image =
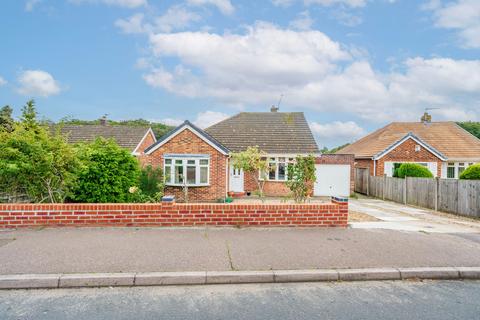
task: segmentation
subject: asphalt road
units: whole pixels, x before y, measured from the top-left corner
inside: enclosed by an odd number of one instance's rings
[[[309,283],[285,284],[194,286],[161,287],[71,289],[0,291],[0,319],[138,319],[335,319],[470,319],[479,319],[480,311],[480,282],[468,281],[439,281],[415,282],[392,282]]]

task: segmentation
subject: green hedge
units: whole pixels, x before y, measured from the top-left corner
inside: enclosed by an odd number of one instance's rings
[[[477,164],[470,166],[462,172],[459,178],[461,179],[476,180],[480,180],[480,164]]]
[[[421,165],[414,163],[404,163],[398,168],[397,173],[399,178],[412,177],[420,177],[433,178],[433,174],[431,173],[429,169]]]

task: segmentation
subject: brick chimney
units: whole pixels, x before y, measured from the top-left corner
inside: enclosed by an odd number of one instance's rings
[[[105,126],[107,125],[107,116],[105,115],[101,117],[100,120],[100,125]]]
[[[427,112],[424,112],[423,116],[421,118],[421,122],[423,122],[425,124],[431,123],[431,119],[432,119],[431,115]]]
[[[274,105],[272,105],[270,111],[273,112],[278,112],[279,108]]]

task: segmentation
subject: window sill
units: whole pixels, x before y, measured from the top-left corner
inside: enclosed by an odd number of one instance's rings
[[[197,184],[191,185],[193,184],[188,184],[185,186],[190,187],[208,187],[211,185],[209,184]],[[182,184],[172,184],[169,183],[165,184],[165,186],[178,187],[183,187],[186,185]]]

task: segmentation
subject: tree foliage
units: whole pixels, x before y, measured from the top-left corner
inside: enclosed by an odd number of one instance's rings
[[[399,178],[412,177],[420,177],[433,178],[433,175],[428,168],[425,167],[416,163],[405,163],[401,164],[397,171],[398,176]]]
[[[286,182],[287,187],[290,189],[293,195],[295,202],[300,203],[305,202],[311,194],[312,188],[316,180],[315,169],[315,157],[311,155],[307,156],[297,156],[296,161],[288,166],[288,179]]]
[[[108,140],[99,138],[91,143],[78,144],[78,156],[82,164],[77,173],[77,182],[73,190],[72,200],[77,202],[96,203],[105,203],[126,202],[131,201],[136,190],[130,188],[136,188],[140,174],[140,168],[137,159],[127,150],[120,147],[112,140]]]
[[[26,194],[31,201],[38,202],[62,202],[68,195],[69,188],[75,182],[75,174],[78,164],[74,150],[58,132],[52,133],[45,127],[37,122],[35,106],[33,101],[29,101],[23,110],[21,123],[14,124],[12,132],[0,131],[0,177],[0,189],[12,195]]]
[[[480,180],[480,164],[474,164],[476,165],[472,165],[467,168],[461,173],[459,178],[461,179],[474,180]]]
[[[12,132],[14,127],[14,121],[12,116],[13,110],[10,106],[6,105],[0,109],[0,131]]]
[[[268,165],[266,158],[266,154],[259,150],[258,147],[248,147],[245,151],[233,153],[231,156],[233,168],[240,169],[249,174],[253,177],[257,185],[258,191],[261,198],[264,196],[263,191],[265,182],[267,177]]]
[[[330,149],[325,146],[319,151],[324,154],[333,154],[351,144],[349,143],[345,143],[345,144],[335,147],[331,149]]]
[[[471,121],[467,122],[459,122],[458,125],[459,125],[464,129],[469,132],[473,135],[480,139],[480,122],[474,122]]]
[[[135,120],[130,120],[118,121],[108,120],[108,123],[112,125],[121,125],[136,126],[151,127],[154,133],[157,138],[162,136],[174,128],[174,127],[166,125],[162,123],[155,122],[151,122],[147,120],[141,119],[137,119]],[[81,125],[85,125],[100,124],[100,119],[96,120],[85,120],[64,118],[60,122],[64,124]]]

